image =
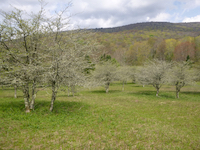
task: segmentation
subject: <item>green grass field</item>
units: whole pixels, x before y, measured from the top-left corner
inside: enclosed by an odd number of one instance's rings
[[[150,86],[143,87],[139,85],[130,83],[125,85],[125,91],[121,91],[122,86],[118,83],[111,85],[109,93],[106,94],[103,87],[96,88],[91,90],[83,90],[75,95],[75,97],[68,97],[66,93],[62,92],[58,93],[53,112],[49,112],[50,98],[50,91],[40,91],[37,96],[35,110],[30,113],[26,114],[24,108],[24,103],[22,93],[18,90],[18,98],[14,100],[14,90],[10,89],[0,90],[0,149],[14,149],[18,150],[39,149],[118,149],[163,149],[167,150],[180,149],[191,149],[195,150],[200,149],[200,85],[183,87],[180,94],[180,99],[175,99],[175,88],[171,86],[164,86],[161,89],[159,98],[155,96],[156,92],[154,88]]]

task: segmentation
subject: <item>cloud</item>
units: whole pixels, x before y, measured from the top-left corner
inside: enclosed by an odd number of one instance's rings
[[[147,17],[147,21],[151,21],[160,22],[166,22],[170,21],[171,15],[167,13],[160,13],[155,17],[153,18]]]
[[[112,27],[130,24],[139,22],[154,21],[160,21],[179,22],[183,20],[198,20],[198,11],[195,10],[200,10],[200,1],[198,0],[164,0],[94,0],[72,0],[73,6],[68,9],[69,13],[73,16],[70,18],[71,22],[71,27],[74,27],[78,26],[82,28],[93,28],[108,27]],[[11,4],[16,7],[20,9],[26,10],[28,13],[38,11],[40,10],[40,6],[37,0],[0,0],[1,8],[6,11],[12,10],[12,7],[8,4]],[[58,11],[66,6],[67,6],[67,2],[62,0],[48,0],[48,3],[45,8],[47,11],[47,15],[50,15],[56,11]]]
[[[124,25],[139,22],[145,22],[147,17],[151,18],[155,18],[157,20],[161,20],[163,19],[157,17],[166,17],[164,18],[166,21],[167,16],[164,12],[166,6],[169,6],[173,4],[171,0],[167,1],[167,2],[163,0],[157,1],[159,0],[142,0],[144,1],[138,0],[109,0],[111,1],[105,0],[98,0],[94,1],[90,0],[85,1],[81,0],[75,0],[73,1],[74,5],[74,9],[73,9],[72,13],[78,12],[79,11],[80,13],[76,15],[72,21],[81,25],[84,27],[110,27]],[[159,12],[160,13],[162,14],[158,16]],[[81,6],[83,7],[79,7],[79,5]]]
[[[182,21],[185,22],[200,22],[200,15],[195,16],[190,18],[186,18]]]

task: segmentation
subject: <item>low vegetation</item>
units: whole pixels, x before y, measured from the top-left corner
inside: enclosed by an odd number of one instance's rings
[[[179,99],[176,99],[175,86],[163,86],[160,90],[159,96],[155,97],[156,91],[151,85],[143,87],[141,85],[130,83],[126,84],[124,92],[121,89],[123,84],[114,82],[116,83],[111,84],[109,93],[105,93],[105,89],[100,87],[89,90],[83,89],[73,97],[68,97],[66,92],[58,92],[56,101],[53,112],[49,111],[49,103],[51,95],[50,93],[51,89],[44,91],[39,91],[35,103],[35,110],[28,113],[24,113],[24,106],[23,93],[19,90],[17,99],[14,98],[14,89],[8,88],[0,90],[0,149],[171,149],[200,149],[200,100],[200,84],[193,86],[184,86],[181,91]]]

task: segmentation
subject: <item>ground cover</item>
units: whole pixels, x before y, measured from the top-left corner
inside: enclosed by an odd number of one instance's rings
[[[30,113],[25,113],[22,93],[18,90],[18,98],[14,99],[14,89],[0,89],[0,149],[171,149],[200,149],[200,85],[183,87],[179,99],[175,99],[175,87],[166,85],[160,89],[159,97],[156,97],[156,92],[154,88],[150,86],[141,87],[140,85],[129,83],[125,85],[125,90],[122,92],[122,84],[116,83],[111,85],[109,93],[106,94],[103,87],[82,90],[73,97],[68,97],[66,93],[59,91],[57,101],[56,99],[53,113],[49,111],[50,99],[50,91],[40,91],[37,96],[35,110]]]

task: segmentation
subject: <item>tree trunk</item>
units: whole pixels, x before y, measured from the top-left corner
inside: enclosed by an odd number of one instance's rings
[[[122,91],[124,91],[124,81],[123,84]]]
[[[68,98],[69,96],[70,90],[70,86],[68,84]]]
[[[14,86],[15,91],[14,98],[17,98],[17,85]]]
[[[106,91],[107,94],[109,92],[109,88],[107,86]]]
[[[179,95],[180,89],[178,85],[176,87],[176,98],[179,98]]]
[[[111,83],[106,83],[106,88],[105,86],[106,90],[106,93],[110,92],[109,91],[109,84]]]
[[[176,91],[176,98],[179,98],[179,93],[180,92]]]
[[[30,112],[29,101],[29,96],[30,98],[29,91],[29,86],[27,82],[25,86],[24,84],[24,90],[23,91],[24,95],[25,109],[26,113],[29,113]]]
[[[73,84],[72,87],[71,86],[72,90],[73,98],[76,91],[75,90],[75,86]]]
[[[159,92],[159,88],[155,89],[157,90],[156,96],[158,96]]]
[[[32,91],[32,99],[30,105],[30,109],[34,110],[34,107],[36,95],[36,79],[33,80]]]
[[[54,80],[52,83],[52,95],[51,100],[50,111],[53,111],[53,108],[54,102],[56,98],[57,91],[56,90],[56,83]]]

